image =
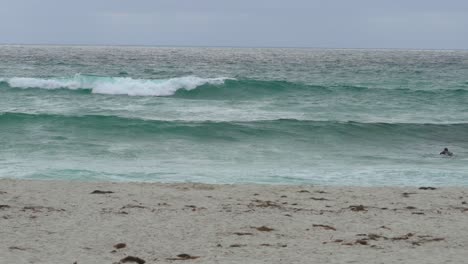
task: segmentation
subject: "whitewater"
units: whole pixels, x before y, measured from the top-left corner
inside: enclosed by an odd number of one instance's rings
[[[45,79],[22,77],[15,77],[8,79],[0,79],[0,82],[6,82],[10,87],[19,88],[61,89],[69,89],[73,90],[80,89],[84,89],[91,90],[92,93],[138,96],[168,96],[173,95],[178,89],[192,90],[204,84],[222,84],[226,78],[210,78],[206,79],[193,76],[188,76],[163,80],[151,80],[133,79],[129,77],[114,77],[85,76],[77,74],[72,78]]]
[[[375,186],[390,185],[468,185],[468,51],[280,49],[125,47],[35,46],[0,46],[0,177],[30,179],[231,183],[310,184]],[[446,146],[455,154],[452,158],[441,157],[439,153]]]

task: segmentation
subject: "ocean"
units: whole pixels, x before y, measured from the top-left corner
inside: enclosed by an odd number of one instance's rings
[[[468,185],[468,51],[307,49],[253,48],[124,47],[58,46],[0,46],[0,177],[20,179],[54,179],[67,180],[293,184],[377,186],[441,186]],[[451,158],[438,155],[446,147],[455,154]]]

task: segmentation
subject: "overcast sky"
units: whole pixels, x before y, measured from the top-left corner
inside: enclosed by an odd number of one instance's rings
[[[254,0],[75,0],[0,0],[0,43],[7,44],[84,44],[205,46],[296,47],[362,48],[383,48],[468,49],[468,0]]]

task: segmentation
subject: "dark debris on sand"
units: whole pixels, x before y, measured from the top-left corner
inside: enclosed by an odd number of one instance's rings
[[[367,211],[366,207],[362,205],[352,205],[348,207],[351,211]]]
[[[130,256],[128,256],[120,260],[120,263],[126,263],[133,262],[138,264],[142,264],[146,263],[146,261],[138,257]]]
[[[419,190],[435,190],[438,188],[432,187],[420,187]]]
[[[244,244],[234,244],[230,245],[231,248],[235,248],[248,246]]]
[[[283,207],[279,204],[275,202],[267,200],[266,201],[262,200],[254,199],[256,200],[252,200],[252,203],[248,204],[247,207],[250,208],[254,207],[267,208],[281,208]]]
[[[67,210],[63,209],[59,209],[51,207],[41,206],[25,206],[20,210],[24,212],[29,211],[31,211],[35,213],[38,212],[46,211],[49,212],[64,212]]]
[[[274,230],[275,229],[264,226],[260,226],[262,227],[251,227],[254,228],[259,231],[264,232],[270,232]]]
[[[414,246],[420,246],[425,243],[434,242],[444,241],[446,238],[434,237],[427,235],[416,235],[413,233],[408,233],[404,235],[393,237],[387,237],[383,235],[379,234],[370,233],[368,234],[356,234],[362,238],[347,242],[342,239],[336,239],[330,242],[334,243],[339,243],[342,245],[350,246],[359,245],[368,245],[374,248],[380,248],[375,245],[370,244],[371,241],[392,241],[396,242],[399,241],[403,241],[409,243]],[[328,244],[329,242],[323,242],[323,244]]]
[[[328,199],[320,197],[319,198],[313,197],[310,198],[310,199],[318,201],[328,201]]]
[[[121,249],[126,247],[126,244],[124,243],[117,243],[119,244],[115,244],[113,247],[116,249]]]
[[[417,194],[418,193],[411,192],[406,192],[402,193],[402,196],[406,198],[411,197],[409,196],[413,194]]]
[[[235,235],[242,236],[253,235],[253,233],[247,232],[234,232]]]
[[[326,230],[331,230],[336,231],[336,228],[328,225],[317,224],[313,224],[313,227],[320,227]]]
[[[115,192],[112,191],[106,191],[98,190],[95,190],[89,194],[110,194]]]
[[[22,247],[16,246],[10,246],[9,249],[11,250],[15,250],[24,251],[27,249]]]
[[[177,255],[177,258],[167,258],[167,260],[188,260],[197,259],[201,257],[199,256],[192,256],[188,254],[182,253],[184,254],[181,254]]]

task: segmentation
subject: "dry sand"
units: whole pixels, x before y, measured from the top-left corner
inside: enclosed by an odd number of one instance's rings
[[[423,190],[416,187],[396,188],[236,185],[121,183],[89,183],[58,181],[34,181],[0,180],[0,263],[61,263],[77,264],[98,263],[124,263],[125,257],[132,263],[205,263],[468,263],[468,188],[439,188],[435,190]],[[111,193],[92,193],[97,190]]]

